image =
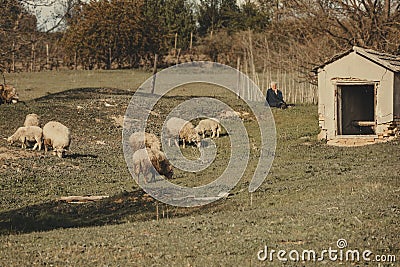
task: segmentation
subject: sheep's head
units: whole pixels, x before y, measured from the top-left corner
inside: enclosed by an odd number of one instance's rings
[[[196,130],[194,130],[189,136],[189,141],[196,144],[198,148],[199,147],[201,146],[201,138],[199,134],[198,134]]]
[[[59,158],[63,158],[65,155],[66,150],[64,149],[58,149],[54,151]]]
[[[197,126],[193,129],[195,129],[196,133],[201,134],[202,132],[199,126]]]
[[[172,165],[170,164],[168,160],[164,160],[161,164],[162,164],[162,168],[164,173],[164,175],[166,178],[171,179],[173,175],[174,174]]]
[[[12,136],[11,136],[7,138],[4,138],[9,144],[13,144],[14,142],[14,138],[13,140]]]

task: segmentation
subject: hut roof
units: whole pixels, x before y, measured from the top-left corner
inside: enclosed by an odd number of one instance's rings
[[[398,56],[386,53],[378,52],[371,49],[361,48],[362,47],[353,46],[353,48],[343,53],[336,55],[321,65],[314,68],[313,71],[317,73],[318,69],[322,68],[353,52],[365,58],[394,72],[400,72],[400,56]]]

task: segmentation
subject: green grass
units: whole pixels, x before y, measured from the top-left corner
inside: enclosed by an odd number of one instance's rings
[[[17,74],[13,78],[27,104],[0,105],[0,118],[14,118],[0,122],[0,137],[9,136],[23,121],[26,113],[37,112],[45,122],[56,118],[71,128],[73,141],[67,158],[61,160],[50,155],[22,150],[17,146],[9,146],[0,138],[0,147],[20,158],[12,159],[3,157],[0,150],[0,266],[266,266],[315,266],[310,262],[290,262],[283,264],[275,258],[273,262],[258,262],[256,253],[266,245],[271,249],[299,250],[312,249],[319,252],[330,247],[335,250],[338,238],[347,239],[349,249],[371,250],[376,254],[394,254],[400,261],[400,188],[399,141],[356,148],[331,147],[317,141],[318,121],[316,106],[296,106],[287,110],[273,110],[277,131],[277,150],[273,165],[264,183],[252,196],[252,206],[247,188],[257,161],[257,149],[252,150],[248,167],[243,178],[229,197],[203,207],[191,208],[178,208],[156,203],[139,189],[130,176],[122,154],[121,129],[111,117],[123,115],[134,90],[149,74],[130,71]],[[211,168],[197,174],[176,170],[172,183],[192,186],[208,182],[213,175],[224,170],[229,156],[228,135],[216,140],[218,148],[218,159]],[[161,117],[152,117],[151,130],[159,129],[164,115],[173,107],[197,93],[189,88],[180,88],[158,103],[155,110]],[[109,199],[94,203],[80,204],[68,204],[56,201],[61,195],[110,195]],[[247,110],[242,102],[211,87],[203,87],[201,95],[211,94],[241,111]],[[257,147],[259,132],[256,124],[250,117],[244,122],[253,144]],[[183,152],[190,157],[197,154],[196,148],[188,147]],[[342,262],[343,266],[366,266],[364,261],[358,263]],[[322,266],[340,266],[339,262],[326,261]],[[67,77],[81,77],[73,83]],[[105,108],[105,102],[115,105]],[[160,219],[156,220],[157,205]],[[387,263],[380,266],[399,266]],[[378,266],[375,261],[367,266]]]
[[[90,88],[117,88],[127,90],[135,90],[142,83],[151,76],[151,73],[143,71],[134,70],[103,71],[105,70],[95,70],[91,71],[70,71],[50,72],[46,71],[42,72],[22,73],[10,74],[6,75],[6,82],[11,84],[16,88],[21,100],[25,101],[37,98],[71,89]]]

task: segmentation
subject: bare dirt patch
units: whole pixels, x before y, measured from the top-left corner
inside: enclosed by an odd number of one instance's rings
[[[1,162],[5,160],[14,160],[24,158],[28,158],[36,156],[40,153],[33,151],[20,149],[18,150],[14,148],[2,147],[0,147],[0,162]]]

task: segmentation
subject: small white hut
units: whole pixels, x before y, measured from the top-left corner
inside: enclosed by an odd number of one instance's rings
[[[320,139],[325,139],[333,143],[345,140],[367,139],[372,142],[394,136],[400,125],[400,57],[354,46],[351,50],[336,56],[313,70],[318,76],[319,104],[318,108],[319,116],[319,123],[321,130]]]

